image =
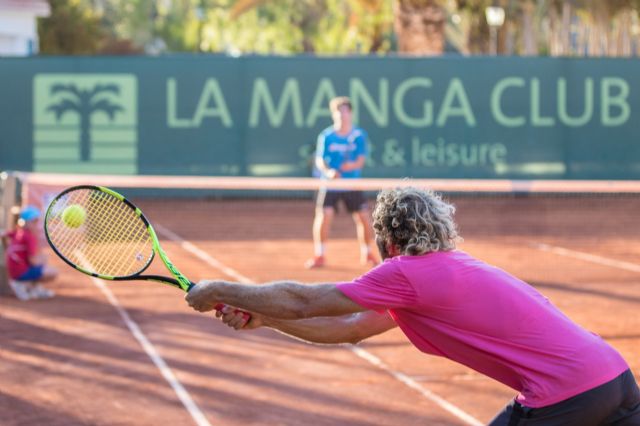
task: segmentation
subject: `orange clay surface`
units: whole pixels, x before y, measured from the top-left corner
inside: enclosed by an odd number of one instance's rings
[[[357,345],[386,364],[387,371],[358,356],[350,346],[320,346],[305,344],[267,329],[237,333],[218,322],[211,314],[198,314],[187,306],[180,291],[154,282],[106,283],[124,312],[144,335],[206,419],[200,424],[223,425],[454,425],[475,424],[459,412],[485,424],[516,392],[465,367],[444,359],[420,354],[397,329]],[[61,272],[59,279],[49,286],[58,293],[54,299],[22,302],[11,298],[0,298],[0,425],[195,425],[195,420],[125,323],[120,313],[90,278],[71,269],[47,249],[51,261]],[[576,322],[601,335],[625,356],[637,378],[640,373],[640,229],[632,220],[640,209],[638,199],[452,199],[458,208],[457,218],[464,240],[459,247],[514,274],[535,286]],[[312,255],[311,228],[314,204],[309,200],[276,202],[172,201],[137,200],[144,213],[158,228],[164,249],[181,270],[194,281],[211,277],[233,279],[188,251],[181,243],[168,239],[159,228],[169,229],[194,247],[252,281],[260,282],[285,278],[309,282],[347,281],[367,271],[358,261],[358,247],[350,217],[339,212],[332,230],[325,269],[304,270],[304,261]],[[457,415],[395,378],[389,371],[406,375],[425,390],[450,403]],[[157,264],[153,271],[166,274]],[[582,259],[576,252],[593,255]]]

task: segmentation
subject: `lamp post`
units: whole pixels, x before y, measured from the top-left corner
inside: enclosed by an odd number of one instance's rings
[[[490,55],[497,55],[497,32],[500,27],[504,24],[505,16],[505,12],[502,7],[494,6],[490,6],[485,9],[485,13],[486,19],[490,29]]]
[[[197,43],[196,52],[203,52],[202,46],[203,36],[203,29],[206,18],[206,13],[204,5],[202,0],[201,0],[197,6],[196,6],[194,11],[195,17],[198,23],[197,32]]]

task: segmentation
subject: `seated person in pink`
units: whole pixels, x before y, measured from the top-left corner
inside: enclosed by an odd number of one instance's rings
[[[628,365],[619,353],[601,338],[574,323],[533,287],[498,268],[485,263],[455,248],[458,235],[453,218],[454,208],[432,192],[410,188],[383,191],[378,195],[373,217],[376,242],[385,262],[351,282],[307,285],[286,281],[256,286],[220,281],[202,281],[187,294],[186,299],[193,308],[202,312],[212,310],[220,302],[253,313],[249,322],[233,308],[227,307],[216,314],[231,327],[249,329],[266,326],[311,342],[324,343],[354,343],[398,326],[418,349],[428,354],[445,357],[469,367],[516,390],[518,395],[491,421],[491,425],[597,425],[601,424],[640,425],[640,392]]]
[[[2,235],[2,240],[5,251],[5,260],[9,276],[13,281],[13,289],[17,297],[22,300],[53,297],[54,292],[44,287],[41,283],[53,280],[57,275],[57,270],[47,265],[44,255],[39,249],[38,231],[40,212],[36,207],[26,206],[20,213],[16,229]]]

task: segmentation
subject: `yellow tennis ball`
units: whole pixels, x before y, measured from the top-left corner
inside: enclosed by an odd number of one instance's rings
[[[62,219],[66,226],[73,228],[77,228],[81,226],[84,222],[86,217],[86,213],[83,207],[77,204],[73,204],[65,208],[62,214]]]

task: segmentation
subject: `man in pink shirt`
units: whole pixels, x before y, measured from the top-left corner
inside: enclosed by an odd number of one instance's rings
[[[382,191],[378,196],[374,216],[375,239],[385,262],[352,282],[305,285],[286,281],[256,286],[220,281],[202,281],[186,295],[187,302],[198,311],[212,311],[219,302],[253,313],[250,322],[236,309],[228,307],[217,313],[230,327],[249,329],[266,326],[308,341],[320,343],[355,343],[398,326],[418,349],[426,353],[445,357],[465,365],[518,391],[518,395],[492,420],[491,425],[597,425],[601,424],[640,425],[640,392],[628,365],[618,352],[599,337],[574,323],[530,285],[455,248],[458,235],[453,218],[454,208],[432,192],[411,188]]]

